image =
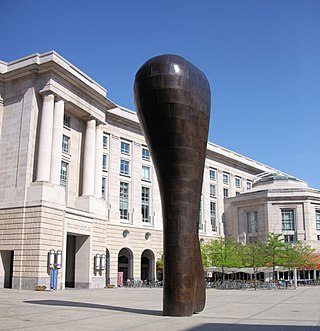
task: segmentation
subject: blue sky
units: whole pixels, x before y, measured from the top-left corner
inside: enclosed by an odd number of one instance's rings
[[[314,0],[160,0],[79,1],[57,0],[51,2],[14,0],[2,0],[0,60],[10,61],[35,53],[42,53],[53,49],[108,90],[108,97],[115,103],[134,110],[133,87],[135,73],[147,59],[160,54],[171,53],[183,56],[204,72],[210,82],[212,93],[212,104],[209,140],[222,146],[307,181],[311,187],[320,188],[320,132],[318,128],[320,115],[320,0]]]

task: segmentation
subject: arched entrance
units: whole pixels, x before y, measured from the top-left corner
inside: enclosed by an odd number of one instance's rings
[[[144,250],[141,256],[141,280],[145,280],[150,281],[155,280],[155,257],[154,253],[150,250]]]
[[[127,248],[122,248],[124,249],[121,249],[118,255],[118,272],[123,272],[123,280],[125,284],[127,280],[128,279],[133,279],[133,255],[131,250]]]

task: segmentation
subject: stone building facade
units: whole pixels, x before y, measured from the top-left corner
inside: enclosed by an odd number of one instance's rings
[[[281,174],[273,173],[268,173],[257,177],[251,190],[236,197],[231,197],[225,200],[225,213],[224,217],[225,231],[225,235],[231,237],[240,242],[244,242],[260,240],[265,240],[269,232],[283,235],[285,242],[296,242],[297,240],[306,242],[320,253],[320,194],[319,190],[308,187],[306,183],[295,178]]]
[[[54,51],[43,54],[37,54],[7,63],[0,60],[0,273],[0,287],[9,287],[19,289],[32,289],[37,285],[50,286],[50,251],[62,253],[61,267],[58,271],[57,288],[73,287],[80,288],[104,288],[108,283],[117,284],[120,271],[125,279],[154,279],[156,275],[155,264],[162,250],[162,227],[161,204],[156,176],[150,155],[135,112],[118,106],[106,97],[106,90]],[[202,197],[199,236],[205,241],[224,235],[223,219],[224,207],[224,198],[235,196],[250,189],[255,176],[275,169],[208,142]]]

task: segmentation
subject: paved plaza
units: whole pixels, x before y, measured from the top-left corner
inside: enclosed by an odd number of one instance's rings
[[[132,288],[87,290],[39,291],[0,289],[0,330],[140,330],[167,330],[190,330],[267,331],[286,330],[293,331],[320,330],[320,286],[316,287],[301,287],[297,289],[279,290],[226,290],[208,289],[206,307],[204,311],[191,317],[170,317],[162,316],[162,289]]]

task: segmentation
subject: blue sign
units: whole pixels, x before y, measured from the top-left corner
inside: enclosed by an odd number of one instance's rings
[[[56,269],[51,269],[50,272],[50,288],[54,290],[56,290],[57,286],[57,278],[58,270]]]

